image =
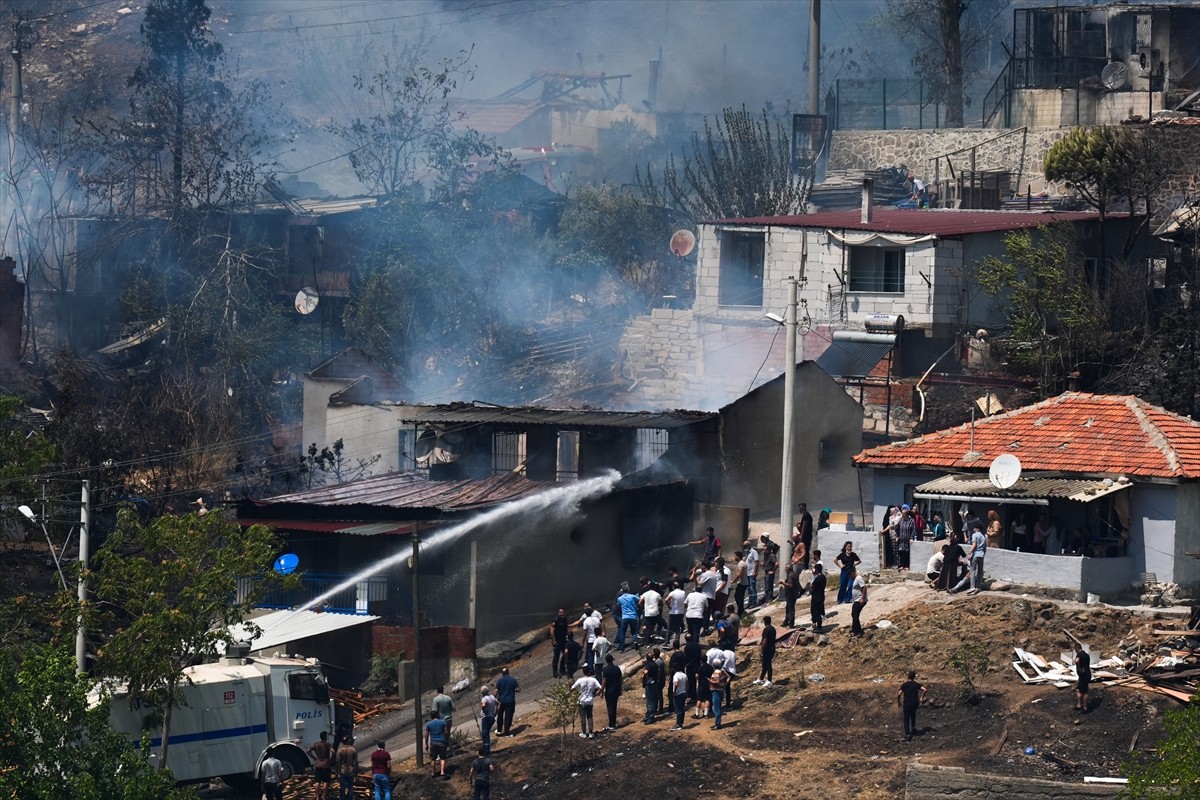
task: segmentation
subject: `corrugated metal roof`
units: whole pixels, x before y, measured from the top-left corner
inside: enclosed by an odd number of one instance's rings
[[[251,651],[268,650],[300,640],[376,621],[379,616],[324,612],[280,610],[250,620],[263,631],[251,639],[248,628],[244,625],[231,626],[230,633],[237,639],[250,642]]]
[[[269,498],[254,504],[263,508],[281,504],[308,504],[324,506],[368,505],[401,509],[433,509],[443,511],[459,511],[483,508],[521,498],[554,487],[554,482],[532,481],[516,473],[508,473],[479,480],[430,481],[422,473],[401,472],[366,478],[342,484],[335,484]],[[336,531],[358,533],[354,526],[342,523]],[[395,532],[395,524],[382,523],[387,530],[375,531],[380,533]],[[292,523],[279,523],[288,527]]]
[[[894,343],[843,341],[834,340],[829,346],[815,361],[830,376],[839,377],[865,377],[894,348]]]
[[[668,412],[628,412],[582,409],[552,409],[532,407],[518,407],[512,408],[462,403],[438,406],[418,406],[403,414],[401,421],[406,423],[455,424],[504,423],[516,425],[550,425],[562,427],[608,427],[662,429],[674,429],[716,417],[715,412],[705,412],[680,410]]]
[[[1013,486],[1002,490],[993,485],[987,475],[971,474],[967,475],[947,475],[927,482],[916,487],[915,492],[924,495],[935,495],[959,497],[993,497],[998,500],[1013,499],[1011,500],[1050,498],[1068,499],[1080,502],[1089,502],[1132,485],[1126,482],[1038,476],[1019,478]]]
[[[726,224],[829,229],[840,229],[941,236],[956,236],[973,233],[997,232],[1030,228],[1061,222],[1073,223],[1098,220],[1099,216],[1096,212],[1067,212],[1047,211],[1043,212],[983,210],[925,209],[898,209],[874,208],[872,222],[862,223],[860,210],[820,212],[803,215],[728,219],[711,221],[711,224]],[[1108,214],[1108,219],[1127,218],[1128,214]]]

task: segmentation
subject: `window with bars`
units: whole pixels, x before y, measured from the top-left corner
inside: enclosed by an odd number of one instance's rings
[[[526,453],[526,439],[524,433],[514,432],[498,432],[493,434],[492,451],[492,470],[495,475],[519,470],[523,475],[525,473]]]
[[[639,470],[647,468],[661,457],[668,448],[668,431],[663,429],[637,429],[635,457],[635,469]]]

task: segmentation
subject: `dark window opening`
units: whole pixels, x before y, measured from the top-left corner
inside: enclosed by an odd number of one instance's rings
[[[902,294],[904,290],[905,250],[900,249],[860,246],[849,248],[849,290],[853,292]]]
[[[726,232],[721,233],[721,250],[718,301],[722,306],[763,306],[763,283],[765,264],[765,233]]]
[[[289,699],[311,701],[321,704],[329,703],[329,690],[323,679],[319,674],[310,672],[297,672],[288,674]]]

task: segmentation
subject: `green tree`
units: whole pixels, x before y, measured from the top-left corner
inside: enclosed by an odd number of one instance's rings
[[[1034,230],[1013,231],[1004,237],[1006,257],[986,257],[976,271],[976,277],[983,290],[1006,316],[1010,338],[1008,357],[1012,365],[1038,379],[1040,390],[1045,397],[1059,390],[1067,375],[1084,363],[1098,360],[1106,329],[1106,313],[1098,293],[1089,283],[1081,258],[1075,249],[1073,229],[1069,226],[1042,227]]]
[[[1121,796],[1129,800],[1145,800],[1149,798],[1171,798],[1175,800],[1197,800],[1200,796],[1200,703],[1194,699],[1182,709],[1167,711],[1162,718],[1167,737],[1159,744],[1155,759],[1133,759],[1124,766],[1130,782]]]
[[[353,87],[360,102],[360,112],[347,122],[333,122],[328,129],[350,146],[349,159],[354,172],[370,193],[389,199],[415,195],[416,182],[431,170],[437,177],[440,191],[452,194],[461,184],[467,164],[499,158],[500,149],[476,132],[455,130],[461,116],[452,109],[451,98],[461,81],[472,80],[471,52],[463,51],[430,67],[422,62],[428,51],[420,42],[393,55],[385,55],[373,75],[354,75]]]
[[[270,569],[280,546],[275,534],[265,526],[242,527],[226,521],[220,513],[162,516],[144,524],[131,507],[120,510],[117,525],[95,557],[96,579],[93,584],[100,620],[111,636],[97,649],[97,667],[102,674],[126,682],[130,700],[160,709],[163,735],[160,764],[167,764],[171,711],[182,702],[183,668],[212,659],[220,645],[234,642],[228,628],[244,622],[261,598],[277,587],[294,585],[297,578],[281,576]]]
[[[196,797],[194,790],[177,788],[170,772],[154,769],[130,743],[108,726],[107,703],[92,703],[90,679],[76,675],[74,655],[67,647],[29,644],[26,640],[19,647],[7,646],[0,655],[0,707],[3,711],[0,750],[0,797],[16,800],[58,800],[67,796],[79,800],[179,800]]]
[[[782,125],[771,119],[767,110],[758,118],[743,108],[727,108],[713,121],[705,120],[704,135],[693,134],[690,145],[682,154],[682,166],[671,155],[658,178],[649,164],[644,173],[638,170],[637,181],[648,203],[653,206],[674,208],[692,222],[711,219],[784,215],[804,213],[812,183],[812,167],[798,171],[792,169],[789,139]]]
[[[604,183],[599,186],[580,185],[567,198],[558,226],[559,263],[594,286],[607,274],[615,278],[638,298],[642,311],[684,282],[689,263],[671,253],[668,245],[672,230],[672,214],[665,209],[649,206],[636,190]]]

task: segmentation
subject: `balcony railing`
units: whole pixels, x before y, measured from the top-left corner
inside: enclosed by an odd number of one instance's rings
[[[291,590],[279,590],[270,593],[259,602],[258,606],[262,608],[285,609],[304,605],[341,585],[351,576],[343,574],[308,572],[301,575],[301,586]],[[388,588],[386,579],[382,577],[370,577],[346,586],[321,602],[320,607],[324,610],[332,612],[366,615],[372,602],[385,601],[388,597]]]

